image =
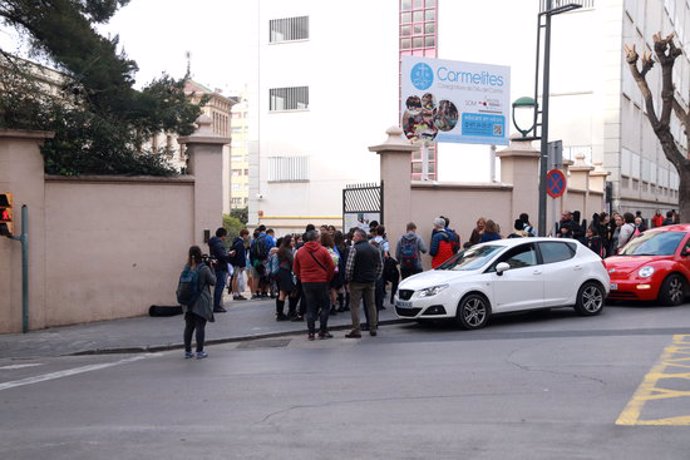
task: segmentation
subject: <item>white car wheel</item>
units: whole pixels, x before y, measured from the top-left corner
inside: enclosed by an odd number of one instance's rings
[[[605,291],[598,282],[588,281],[581,286],[578,292],[576,302],[575,309],[578,314],[582,316],[593,316],[599,314],[603,310],[605,295]]]
[[[487,324],[491,310],[489,301],[483,296],[479,294],[469,294],[460,301],[456,315],[458,323],[464,328],[469,330],[482,328]]]

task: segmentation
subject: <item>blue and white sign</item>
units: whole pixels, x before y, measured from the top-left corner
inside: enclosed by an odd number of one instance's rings
[[[510,111],[510,67],[493,65],[433,59],[405,55],[402,60],[401,73],[401,125],[407,137],[412,140],[459,143],[507,145]]]

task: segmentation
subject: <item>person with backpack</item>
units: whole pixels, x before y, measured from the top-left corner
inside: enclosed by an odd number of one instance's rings
[[[250,246],[250,260],[253,268],[254,296],[251,298],[267,297],[268,266],[268,257],[273,244],[272,240],[266,233],[266,227],[262,224],[257,229],[256,236]]]
[[[246,250],[245,246],[249,238],[249,231],[245,228],[243,228],[234,240],[232,244],[232,250],[234,254],[231,258],[231,263],[233,267],[233,274],[231,280],[231,285],[230,289],[233,296],[233,300],[247,300],[242,294],[242,290],[240,285],[240,281],[243,276],[247,264],[246,261]]]
[[[223,313],[227,311],[222,304],[222,297],[228,275],[228,262],[232,262],[232,258],[235,254],[234,252],[228,253],[225,246],[225,239],[227,235],[227,230],[221,227],[216,230],[214,237],[210,238],[208,242],[210,255],[214,262],[215,276],[217,281],[215,287],[213,302],[213,311],[217,313]]]
[[[214,322],[210,286],[216,285],[216,277],[211,269],[203,262],[201,249],[197,246],[191,246],[188,252],[188,259],[179,280],[176,294],[178,302],[182,306],[185,322],[185,327],[183,336],[185,351],[185,360],[195,356],[192,352],[192,336],[196,330],[196,359],[204,359],[209,355],[204,351],[205,335],[205,328],[207,321]]]
[[[423,271],[421,260],[421,254],[426,253],[427,248],[422,238],[416,234],[417,225],[413,222],[409,222],[406,227],[406,234],[403,235],[398,242],[396,250],[396,258],[400,265],[400,270],[401,278],[403,279]]]
[[[433,227],[429,255],[432,256],[432,268],[436,268],[439,266],[453,255],[453,245],[450,233],[455,233],[445,227],[445,221],[442,217],[438,217],[433,220]]]

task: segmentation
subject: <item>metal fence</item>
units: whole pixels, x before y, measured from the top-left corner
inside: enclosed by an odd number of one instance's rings
[[[343,192],[343,228],[345,232],[351,228],[356,226],[367,229],[369,224],[373,219],[382,224],[384,219],[383,212],[383,183],[379,184],[373,183],[359,184],[347,185]]]

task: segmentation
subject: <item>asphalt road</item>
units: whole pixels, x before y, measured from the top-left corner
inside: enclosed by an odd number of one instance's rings
[[[601,317],[579,318],[568,309],[501,318],[482,331],[465,332],[449,326],[425,327],[414,324],[383,327],[378,338],[344,339],[342,331],[332,340],[309,342],[302,335],[208,347],[207,360],[184,360],[180,351],[151,354],[62,357],[0,361],[0,459],[145,459],[149,458],[346,459],[686,459],[690,457],[690,376],[684,374],[690,361],[690,305],[673,308],[642,306],[609,306]]]

